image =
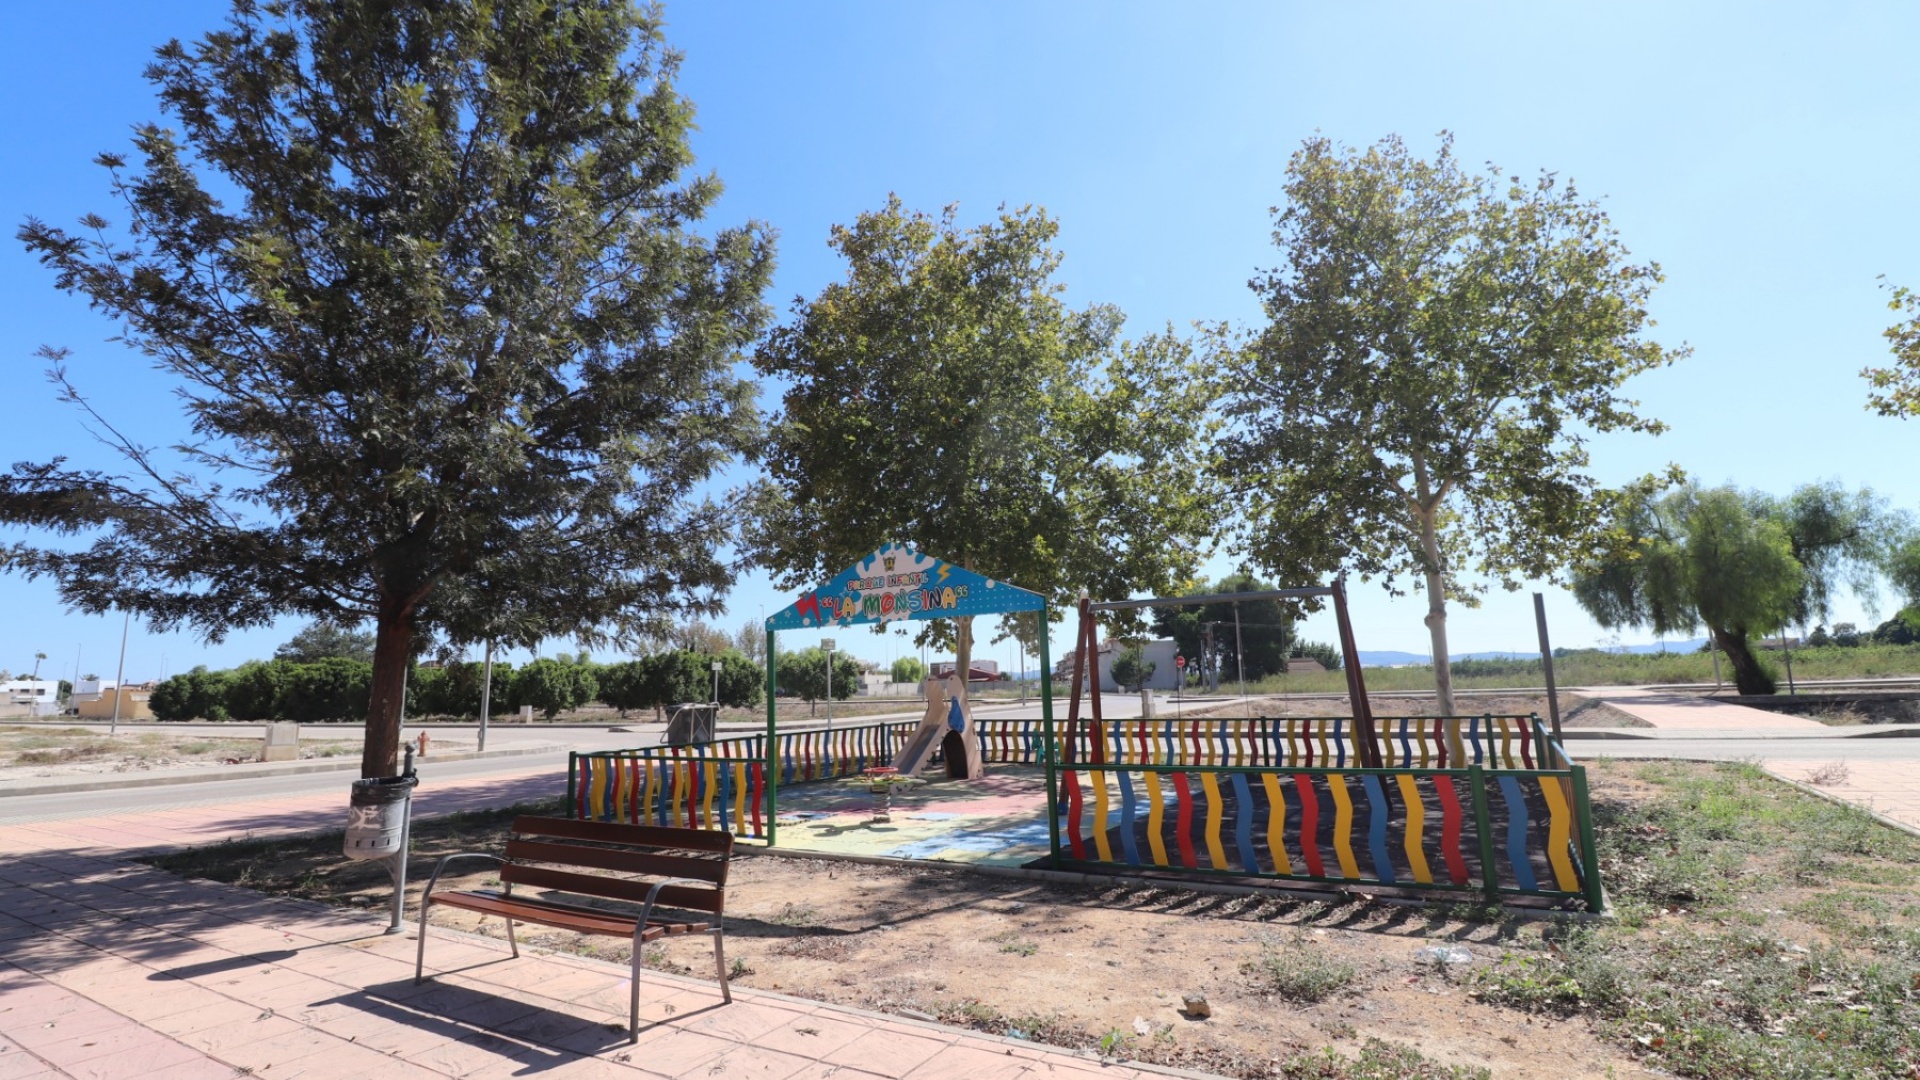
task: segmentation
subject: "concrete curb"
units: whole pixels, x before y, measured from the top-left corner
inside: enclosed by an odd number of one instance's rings
[[[62,794],[227,781],[264,777],[358,770],[359,761],[350,759],[327,759],[281,763],[273,762],[250,763],[222,768],[139,776],[101,778],[90,780],[62,780],[39,783],[0,781],[0,798],[52,794]],[[484,751],[457,751],[434,754],[418,759],[421,764],[482,759],[503,758],[562,752],[568,748],[559,743]]]

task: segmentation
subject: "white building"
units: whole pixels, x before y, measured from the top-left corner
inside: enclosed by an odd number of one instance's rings
[[[14,679],[0,684],[0,714],[15,716],[45,716],[58,715],[61,710],[58,695],[58,681],[42,679]]]
[[[117,680],[96,678],[78,681],[74,686],[71,697],[72,706],[76,708],[84,704],[100,700],[117,687]]]

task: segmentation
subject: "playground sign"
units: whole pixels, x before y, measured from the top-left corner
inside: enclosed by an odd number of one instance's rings
[[[883,623],[900,620],[923,620],[1044,609],[1046,599],[1039,594],[1003,583],[901,545],[887,545],[847,568],[821,588],[802,594],[795,603],[767,618],[764,628],[773,631]]]

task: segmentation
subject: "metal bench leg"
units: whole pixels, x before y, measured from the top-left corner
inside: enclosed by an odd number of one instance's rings
[[[424,951],[427,937],[429,921],[429,905],[424,899],[419,914],[419,926],[416,965],[415,986],[423,982]]]
[[[717,973],[724,1003],[731,1004],[731,996],[728,976],[723,947],[723,931],[717,927],[709,931],[712,936]]]
[[[509,917],[505,917],[507,935],[511,950],[512,957],[519,958],[519,953],[515,931],[515,921]]]
[[[643,956],[643,946],[636,936],[636,940],[632,955],[629,1039],[630,1043],[637,1043],[637,1035],[640,999],[640,978]]]

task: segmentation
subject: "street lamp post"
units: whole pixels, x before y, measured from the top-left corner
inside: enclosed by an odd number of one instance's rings
[[[821,644],[826,656],[826,686],[827,730],[831,731],[832,725],[832,684],[833,656],[836,644],[835,638],[823,638]]]
[[[711,662],[710,666],[713,677],[713,702],[716,708],[719,706],[718,685],[719,678],[724,665],[721,661],[716,660]]]

